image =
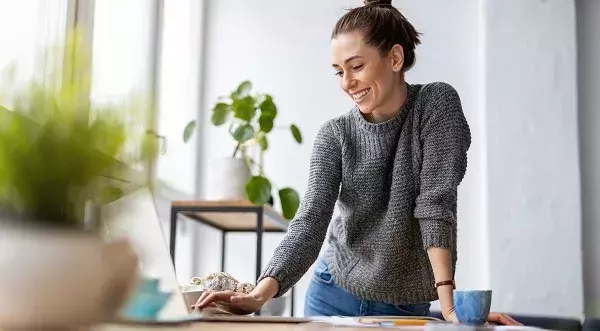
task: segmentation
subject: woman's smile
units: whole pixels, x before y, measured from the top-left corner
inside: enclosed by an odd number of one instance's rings
[[[366,99],[369,94],[369,93],[371,90],[370,88],[366,88],[353,93],[351,92],[349,93],[353,100],[358,104],[362,103]]]

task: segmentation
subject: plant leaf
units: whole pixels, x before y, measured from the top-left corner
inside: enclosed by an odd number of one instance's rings
[[[195,120],[192,120],[185,126],[183,134],[183,140],[186,144],[188,142],[195,130],[197,124]]]
[[[261,115],[258,120],[259,124],[260,131],[267,133],[268,133],[272,130],[274,126],[274,122],[272,118],[268,117],[265,117]]]
[[[269,94],[265,95],[265,99],[261,102],[260,107],[261,111],[261,115],[269,117],[273,119],[277,116],[277,108],[273,101],[272,97]]]
[[[256,113],[256,100],[251,96],[246,96],[245,98],[239,99],[234,100],[232,107],[234,112],[235,117],[247,122],[250,122],[254,117]]]
[[[231,133],[233,137],[237,142],[242,143],[243,143],[253,138],[254,134],[254,130],[252,126],[248,124],[244,124],[239,126]]]
[[[265,135],[260,135],[258,139],[258,142],[262,150],[264,151],[268,149],[268,141]]]
[[[246,80],[240,83],[235,91],[232,93],[231,98],[235,100],[245,96],[250,92],[252,88],[252,84],[251,82]]]
[[[286,219],[290,220],[294,218],[299,207],[300,203],[300,198],[298,194],[294,189],[290,188],[284,188],[279,191],[279,196],[282,208],[283,215]]]
[[[211,118],[211,122],[216,126],[219,126],[223,124],[227,121],[228,116],[230,112],[230,107],[228,104],[224,103],[217,103],[213,109],[213,113]]]
[[[291,124],[290,127],[290,129],[295,140],[300,144],[301,144],[303,139],[302,136],[302,135],[299,129],[295,124]]]
[[[107,204],[113,202],[122,198],[125,194],[124,190],[118,187],[114,187],[110,186],[104,189],[101,194],[99,201],[102,204]]]
[[[248,199],[253,203],[258,205],[262,205],[266,204],[269,200],[271,196],[271,185],[270,181],[266,178],[261,176],[253,176],[249,181],[246,186],[246,191]]]
[[[274,121],[277,115],[277,108],[275,104],[274,104],[270,95],[266,95],[264,100],[261,102],[260,106],[261,114],[258,119],[260,130],[266,133],[270,132],[274,125]]]

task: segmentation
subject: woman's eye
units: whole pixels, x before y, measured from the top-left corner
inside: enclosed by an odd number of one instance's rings
[[[360,70],[365,66],[363,64],[353,67],[353,70],[356,71]]]
[[[337,76],[342,76],[343,74],[343,72],[341,71],[336,71],[335,74]]]

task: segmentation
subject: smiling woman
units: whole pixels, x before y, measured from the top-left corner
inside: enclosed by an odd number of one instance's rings
[[[328,248],[319,259],[306,295],[305,316],[358,316],[373,315],[428,316],[431,301],[439,299],[445,320],[455,321],[452,292],[455,287],[454,275],[457,258],[457,189],[467,170],[467,152],[471,143],[470,129],[462,110],[461,100],[456,90],[447,83],[410,84],[405,81],[405,72],[415,64],[415,48],[420,42],[418,32],[402,14],[388,1],[371,1],[363,6],[349,10],[336,24],[331,35],[331,52],[332,64],[343,91],[352,99],[356,106],[344,114],[328,121],[321,126],[314,143],[310,164],[308,189],[298,211],[287,232],[261,276],[255,289],[248,295],[236,296],[223,292],[207,295],[199,304],[201,309],[215,301],[227,301],[237,312],[255,312],[270,298],[283,296],[316,261],[329,228]],[[518,323],[500,314],[491,313],[488,320],[507,324]],[[332,220],[333,210],[337,203],[340,213]]]

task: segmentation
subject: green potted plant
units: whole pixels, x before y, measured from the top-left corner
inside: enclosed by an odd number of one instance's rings
[[[300,197],[295,189],[288,187],[277,188],[265,173],[264,164],[264,153],[268,150],[270,141],[270,134],[275,127],[278,110],[272,96],[268,94],[254,93],[252,83],[246,80],[242,82],[227,96],[221,96],[212,109],[211,123],[218,127],[227,125],[228,131],[235,143],[230,157],[213,161],[213,169],[208,179],[212,180],[211,189],[217,191],[216,195],[222,198],[235,198],[244,196],[254,204],[261,205],[269,203],[273,204],[273,190],[276,190],[284,217],[291,220],[295,215],[300,203]],[[292,123],[288,127],[291,137],[296,143],[301,144],[303,139],[301,132],[297,125]],[[189,139],[196,126],[196,121],[191,121],[184,130],[184,142]],[[258,155],[252,154],[252,149],[258,147]]]
[[[86,218],[86,207],[91,204],[103,204],[117,199],[139,183],[132,182],[136,172],[132,167],[157,154],[154,136],[128,131],[128,124],[137,112],[136,106],[123,104],[96,109],[90,99],[89,56],[85,51],[83,35],[76,30],[71,33],[65,46],[59,49],[65,56],[64,66],[57,68],[49,75],[34,79],[21,90],[14,81],[5,86],[10,87],[13,97],[0,105],[0,222],[6,237],[2,239],[0,267],[4,271],[0,276],[0,328],[27,328],[33,325],[55,327],[78,324],[84,325],[113,318],[124,303],[135,282],[138,270],[137,257],[127,242],[105,242],[98,230],[99,220]]]

